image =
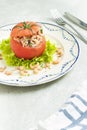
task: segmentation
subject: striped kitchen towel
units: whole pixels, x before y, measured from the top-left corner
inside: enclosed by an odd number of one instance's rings
[[[70,98],[69,98],[61,109],[52,115],[47,119],[44,121],[40,121],[38,125],[38,128],[35,130],[87,130],[87,80],[84,85],[81,85],[83,86],[79,88],[78,91],[77,91],[70,96]]]

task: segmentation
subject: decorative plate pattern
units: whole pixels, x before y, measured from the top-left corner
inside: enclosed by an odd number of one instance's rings
[[[77,41],[73,35],[71,34],[66,30],[59,26],[48,23],[41,22],[40,24],[42,25],[44,31],[44,35],[45,33],[46,37],[50,37],[48,38],[53,41],[64,49],[64,55],[60,63],[56,65],[52,65],[50,69],[44,69],[37,74],[33,74],[29,76],[22,76],[22,77],[16,73],[11,74],[13,75],[8,76],[3,73],[0,72],[0,83],[3,84],[14,86],[18,86],[22,87],[29,86],[38,85],[52,81],[59,78],[64,75],[71,70],[72,67],[76,62],[79,56],[80,48],[79,50],[79,45]],[[15,24],[10,24],[0,27],[0,42],[3,39],[8,38],[10,34],[10,32],[12,28]],[[9,69],[13,69],[15,67],[8,67]],[[5,62],[1,63],[0,61],[0,65],[3,64],[5,64]]]

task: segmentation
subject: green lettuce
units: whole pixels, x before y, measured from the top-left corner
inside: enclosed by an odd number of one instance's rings
[[[6,62],[7,65],[12,66],[23,66],[27,68],[28,70],[31,63],[32,64],[37,64],[35,63],[39,62],[41,66],[42,65],[45,63],[49,63],[52,62],[54,53],[55,53],[57,49],[56,45],[50,42],[50,41],[49,39],[46,43],[46,48],[44,52],[40,57],[36,57],[30,60],[24,60],[26,59],[16,57],[10,46],[10,38],[6,39],[3,39],[0,44],[0,48],[3,58]]]

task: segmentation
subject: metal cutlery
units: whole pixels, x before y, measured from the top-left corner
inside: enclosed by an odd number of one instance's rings
[[[69,20],[80,27],[85,30],[87,30],[87,23],[84,22],[78,18],[74,16],[68,12],[65,12],[63,16],[67,19]]]
[[[60,13],[59,13],[57,9],[54,9],[50,10],[50,11],[53,17],[57,24],[62,25],[60,26],[68,25],[72,30],[73,28],[73,30],[76,34],[75,35],[81,40],[87,44],[87,39],[79,32],[70,24],[64,20]],[[70,32],[72,33],[71,30]],[[68,30],[69,30],[69,29],[68,28]]]

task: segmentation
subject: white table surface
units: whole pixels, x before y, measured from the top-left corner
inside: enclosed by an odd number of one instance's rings
[[[87,46],[83,42],[78,39],[78,40],[80,47],[80,55],[78,60],[73,69],[67,74],[61,78],[49,83],[37,86],[21,88],[9,86],[4,85],[0,84],[0,130],[29,130],[29,128],[34,126],[37,125],[38,121],[46,119],[49,116],[58,110],[63,104],[66,100],[77,88],[81,86],[83,82],[87,79]],[[87,6],[87,1],[85,0],[72,0],[74,1],[66,0],[16,0],[0,0],[0,26],[10,23],[12,23],[20,21],[27,20],[32,16],[38,17],[40,16],[44,18],[45,17],[46,17],[50,18],[51,16],[49,10],[53,8],[57,8],[62,14],[64,11],[68,11],[83,19],[83,20],[87,22],[87,9],[86,4]],[[77,28],[78,30],[83,32],[81,29]],[[87,32],[85,32],[86,36]],[[51,20],[50,23],[52,22]]]

